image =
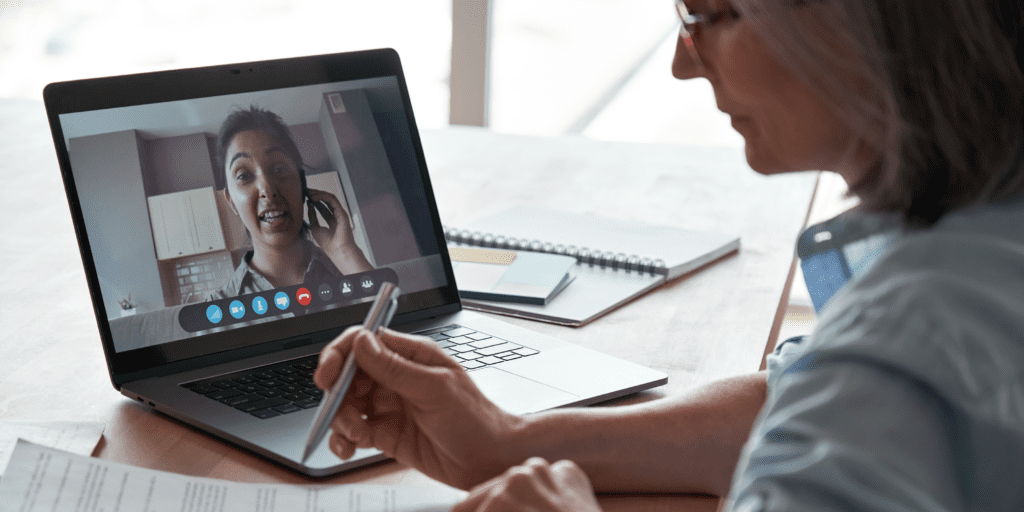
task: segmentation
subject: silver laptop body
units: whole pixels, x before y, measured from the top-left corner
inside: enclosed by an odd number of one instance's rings
[[[47,86],[44,95],[113,385],[123,394],[173,418],[308,476],[325,476],[385,459],[379,451],[363,449],[346,462],[331,454],[325,441],[305,465],[299,460],[315,412],[313,390],[301,387],[310,372],[309,359],[346,327],[362,321],[378,282],[396,279],[404,292],[391,328],[429,335],[465,366],[482,392],[505,409],[518,413],[597,403],[666,383],[665,374],[462,309],[458,295],[398,56],[393,50],[368,51],[58,83]],[[276,112],[297,139],[310,188],[333,190],[352,217],[358,243],[375,269],[280,289],[242,290],[237,297],[223,295],[248,251],[216,184],[215,133],[228,112],[253,105]]]

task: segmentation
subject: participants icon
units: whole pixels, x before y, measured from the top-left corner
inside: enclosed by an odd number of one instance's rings
[[[290,303],[290,299],[288,295],[284,292],[278,292],[275,296],[275,304],[278,309],[283,310],[287,309]]]
[[[260,296],[256,296],[252,301],[252,307],[253,311],[262,316],[267,310],[268,305],[266,300]]]
[[[245,313],[245,308],[242,302],[235,300],[229,305],[229,310],[232,316],[237,319],[241,319]]]
[[[216,305],[211,305],[207,308],[206,313],[207,317],[210,322],[216,324],[220,322],[223,318],[222,309]]]

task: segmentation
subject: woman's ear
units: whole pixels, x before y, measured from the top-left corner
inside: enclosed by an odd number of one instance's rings
[[[221,190],[227,203],[231,208],[235,215],[240,217],[236,207],[233,202],[228,191],[227,187]]]

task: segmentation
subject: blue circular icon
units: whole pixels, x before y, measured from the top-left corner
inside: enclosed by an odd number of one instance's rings
[[[284,310],[288,308],[290,302],[290,298],[286,293],[282,292],[278,292],[275,296],[275,304],[280,310]]]
[[[207,308],[206,313],[207,317],[210,322],[215,324],[220,322],[223,318],[222,314],[222,310],[216,305],[211,305]]]
[[[252,301],[252,308],[256,313],[260,315],[264,314],[267,310],[267,303],[265,299],[260,296],[256,296]]]
[[[229,309],[231,314],[234,318],[239,319],[243,317],[245,312],[245,307],[241,301],[235,300],[230,304]]]

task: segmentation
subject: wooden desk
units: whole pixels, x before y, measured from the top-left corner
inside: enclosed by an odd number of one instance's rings
[[[455,128],[422,133],[433,184],[443,221],[454,226],[520,202],[681,227],[737,233],[743,238],[740,252],[703,270],[672,283],[580,329],[509,319],[515,323],[666,372],[669,385],[619,401],[634,402],[679,393],[712,380],[757,370],[766,347],[778,327],[793,260],[793,244],[804,223],[816,183],[815,173],[765,178],[747,169],[741,152],[725,149],[601,142],[580,138],[544,138],[500,135],[477,129]],[[0,418],[34,420],[90,420],[106,422],[104,437],[96,456],[160,470],[248,482],[311,483],[307,479],[206,436],[124,398],[111,388],[43,106],[38,102],[4,99],[0,104],[0,169],[3,187],[0,264],[0,326]],[[327,483],[367,482],[436,485],[426,477],[391,461],[329,479]],[[714,509],[718,500],[678,496],[662,497],[603,496],[602,505],[615,510],[674,508]]]

